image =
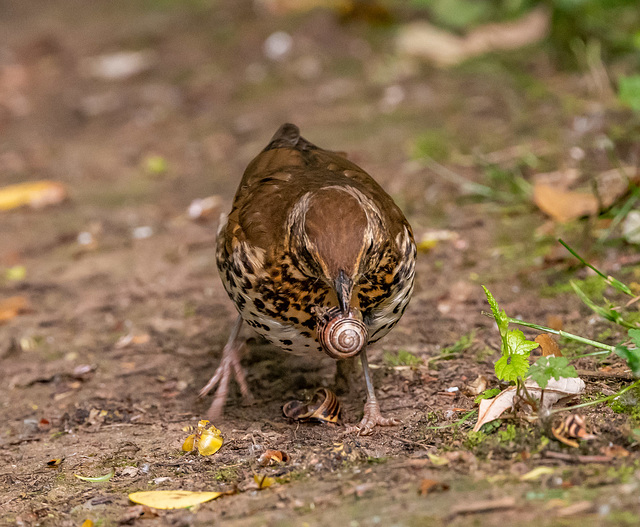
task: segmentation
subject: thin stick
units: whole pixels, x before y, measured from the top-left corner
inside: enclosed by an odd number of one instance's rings
[[[560,336],[605,350],[611,353],[615,351],[615,346],[608,345],[570,333],[561,330],[557,330],[536,324],[523,321],[509,317],[507,322],[535,329]],[[492,313],[482,312],[488,316],[494,318]]]
[[[550,415],[558,413],[564,411],[571,411],[577,409],[582,408],[616,399],[628,391],[639,385],[640,385],[640,378],[633,383],[617,392],[609,396],[598,399],[584,403],[579,404],[566,407],[549,410]]]

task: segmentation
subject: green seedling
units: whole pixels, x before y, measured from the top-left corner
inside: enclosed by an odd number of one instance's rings
[[[453,344],[442,349],[441,352],[441,356],[446,359],[450,358],[454,355],[462,352],[468,349],[473,345],[476,333],[474,329],[470,333],[462,336]]]
[[[384,352],[383,359],[387,366],[392,367],[404,366],[417,367],[424,363],[423,359],[405,350],[399,350],[395,355],[391,352]]]

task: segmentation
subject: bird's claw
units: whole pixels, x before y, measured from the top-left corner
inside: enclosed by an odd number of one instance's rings
[[[203,397],[209,393],[214,387],[217,387],[212,403],[207,413],[207,417],[212,421],[221,418],[224,412],[224,407],[229,389],[229,382],[233,376],[239,384],[242,395],[246,400],[251,401],[253,398],[247,384],[245,373],[241,365],[240,360],[244,344],[237,341],[231,341],[224,347],[221,362],[214,374],[205,386],[199,391],[199,396]]]
[[[386,418],[382,416],[378,402],[376,400],[372,401],[367,401],[364,408],[364,414],[363,418],[358,425],[353,425],[346,428],[346,433],[356,433],[359,435],[370,435],[376,426],[396,426],[401,424],[400,420],[393,418]]]

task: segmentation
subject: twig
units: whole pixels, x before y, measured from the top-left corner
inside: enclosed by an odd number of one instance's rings
[[[417,442],[405,439],[395,435],[391,435],[392,438],[404,443],[420,447],[426,449],[424,450],[429,450],[429,446],[422,443]]]
[[[605,402],[616,399],[628,391],[634,388],[640,384],[640,378],[638,380],[615,393],[611,395],[588,402],[566,407],[553,409],[549,411],[549,415],[550,415],[564,411],[569,411]]]
[[[468,514],[488,512],[513,508],[516,506],[516,499],[512,495],[497,499],[479,501],[468,503],[464,503],[454,506],[451,511],[451,516],[463,514]]]
[[[559,452],[550,451],[546,451],[544,454],[545,457],[555,459],[571,462],[586,463],[608,463],[614,460],[611,456],[597,455],[575,455]]]
[[[578,376],[583,377],[587,377],[599,379],[615,379],[629,381],[633,381],[634,377],[631,375],[622,373],[610,372],[595,371],[585,370],[577,370]]]

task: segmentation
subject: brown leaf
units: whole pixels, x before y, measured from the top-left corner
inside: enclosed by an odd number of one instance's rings
[[[594,215],[599,211],[599,204],[597,198],[591,193],[565,190],[553,187],[543,183],[535,183],[533,190],[533,201],[540,210],[549,216],[555,221],[563,223],[585,216]]]
[[[599,450],[603,455],[612,457],[617,458],[628,457],[631,453],[623,447],[619,445],[611,445],[609,446],[604,446]]]
[[[551,335],[547,333],[544,333],[539,335],[535,338],[535,342],[539,344],[542,351],[542,356],[550,356],[561,357],[563,356],[562,352],[560,348]]]
[[[488,385],[488,381],[486,377],[482,375],[478,375],[478,376],[472,383],[468,384],[464,390],[464,393],[469,396],[474,397],[485,391]]]
[[[0,324],[1,324],[15,317],[19,314],[29,311],[29,305],[27,299],[21,296],[13,296],[1,301],[0,302]]]
[[[499,394],[493,398],[480,401],[478,412],[478,419],[473,430],[477,431],[485,424],[498,418],[508,409],[512,407],[516,396],[516,388],[513,386],[504,390]],[[561,378],[557,380],[552,378],[548,383],[547,387],[544,391],[544,406],[549,407],[564,398],[574,396],[584,392],[585,384],[580,378]],[[536,399],[540,399],[542,390],[533,380],[529,379],[525,384],[530,395]]]
[[[426,478],[421,480],[419,491],[420,496],[424,496],[430,493],[440,491],[447,491],[451,487],[447,484],[431,479]]]
[[[518,19],[499,23],[491,23],[476,27],[465,36],[460,36],[437,27],[424,21],[412,23],[400,28],[397,43],[397,48],[401,53],[429,60],[441,66],[451,66],[462,62],[472,57],[493,51],[514,49],[540,41],[546,36],[549,26],[549,15],[545,9],[534,9]]]
[[[564,325],[562,317],[553,314],[549,314],[547,317],[547,326],[552,329],[559,331],[563,329]]]

